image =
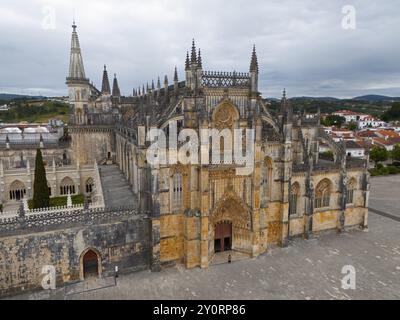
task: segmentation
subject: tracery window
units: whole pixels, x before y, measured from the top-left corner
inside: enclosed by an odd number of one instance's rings
[[[300,187],[298,183],[296,182],[291,186],[291,190],[289,204],[289,214],[291,215],[295,215],[299,213],[299,205],[298,207],[300,196]]]
[[[356,187],[356,183],[355,179],[352,179],[348,184],[347,188],[347,192],[346,203],[349,204],[353,204],[354,202],[354,194]]]
[[[60,195],[76,194],[75,193],[75,187],[74,183],[72,179],[68,177],[65,177],[62,181],[60,187]]]
[[[93,191],[94,187],[94,182],[92,178],[89,178],[86,182],[86,187],[85,185],[86,193],[91,193]]]
[[[265,207],[268,201],[271,197],[272,179],[272,161],[270,158],[266,158],[262,166],[261,171],[261,205]]]
[[[323,208],[328,207],[330,206],[331,186],[331,182],[327,179],[323,179],[317,186],[315,196],[315,208]]]
[[[20,181],[16,180],[11,184],[9,193],[10,199],[11,200],[16,200],[18,201],[22,199],[26,196],[26,188],[24,184]]]

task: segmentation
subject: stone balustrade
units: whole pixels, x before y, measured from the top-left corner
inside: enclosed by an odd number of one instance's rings
[[[135,208],[129,207],[107,208],[97,203],[93,203],[87,208],[81,205],[74,205],[70,207],[57,207],[41,209],[37,209],[25,211],[22,204],[18,212],[4,212],[0,214],[0,235],[21,230],[21,231],[32,229],[36,230],[43,227],[47,228],[51,226],[60,227],[76,223],[95,222],[119,218],[126,216],[142,215],[146,215],[148,214]]]

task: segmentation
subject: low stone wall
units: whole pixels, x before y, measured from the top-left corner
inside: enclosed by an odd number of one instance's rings
[[[89,250],[96,252],[98,259],[99,272],[101,277],[113,276],[117,265],[119,272],[124,273],[150,268],[152,261],[152,253],[153,249],[151,221],[147,215],[134,210],[124,209],[109,211],[102,209],[88,211],[68,212],[61,214],[54,213],[15,218],[0,221],[0,296],[10,295],[27,291],[43,289],[41,285],[44,275],[42,271],[43,266],[50,265],[55,267],[57,288],[75,281],[83,280],[83,255]]]

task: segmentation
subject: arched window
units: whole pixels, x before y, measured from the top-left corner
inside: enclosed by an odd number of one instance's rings
[[[315,208],[322,208],[329,207],[330,205],[331,184],[330,180],[326,179],[325,179],[320,182],[319,183],[316,188],[315,199]]]
[[[93,191],[94,185],[94,180],[92,178],[88,178],[90,179],[87,179],[85,187],[86,193],[91,193]]]
[[[356,184],[357,184],[355,179],[354,178],[350,180],[347,186],[347,190],[346,203],[349,204],[353,204],[354,202],[354,193],[356,188]]]
[[[10,185],[9,197],[10,195],[10,200],[16,200],[18,201],[24,198],[26,194],[26,188],[24,184],[21,181],[17,180]]]
[[[62,181],[60,185],[60,195],[76,194],[75,193],[75,187],[74,183],[72,179],[68,177],[65,177]]]
[[[300,187],[298,183],[296,181],[291,187],[290,197],[289,206],[289,214],[291,215],[295,215],[299,213],[299,205],[298,207],[300,196]]]
[[[272,179],[272,172],[273,168],[272,161],[270,158],[266,158],[261,168],[261,203],[264,208],[271,197]]]
[[[181,209],[182,207],[182,199],[183,201],[182,192],[183,188],[182,187],[182,174],[180,173],[176,173],[173,177],[172,199],[173,210]]]

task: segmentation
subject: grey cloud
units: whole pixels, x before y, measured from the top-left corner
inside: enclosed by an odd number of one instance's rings
[[[68,68],[68,60],[72,18],[76,17],[87,76],[99,86],[103,64],[107,64],[110,75],[117,72],[122,92],[128,94],[140,85],[165,74],[172,78],[173,67],[177,65],[180,78],[183,79],[183,62],[193,36],[202,50],[204,67],[209,70],[248,71],[252,44],[256,43],[260,67],[260,88],[265,96],[280,96],[282,89],[286,87],[290,95],[338,96],[347,97],[374,92],[400,96],[400,75],[398,64],[400,47],[396,31],[400,29],[400,3],[396,0],[375,0],[333,1],[299,0],[210,1],[159,0],[141,1],[41,1],[3,0],[0,5],[0,28],[3,32],[0,47],[0,92],[66,94],[65,79]],[[346,30],[341,27],[342,7],[348,4],[354,5],[357,11],[357,30]],[[53,8],[56,14],[56,30],[42,29],[45,7]]]

